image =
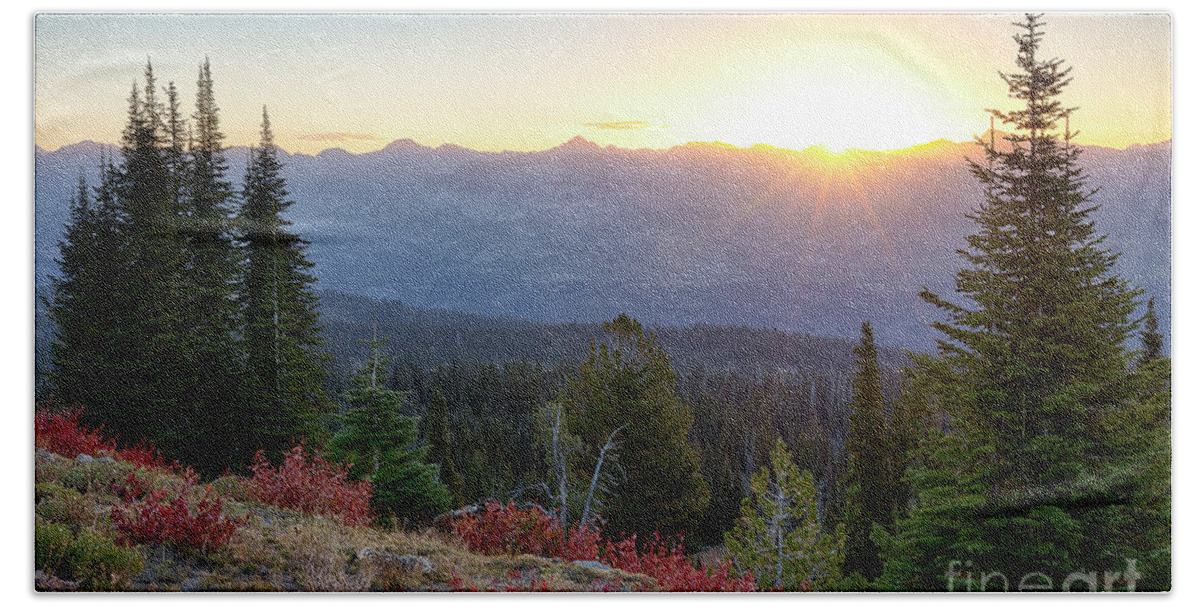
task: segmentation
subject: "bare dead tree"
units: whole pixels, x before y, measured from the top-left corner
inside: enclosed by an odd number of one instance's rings
[[[551,459],[557,478],[559,511],[558,516],[560,525],[565,527],[569,521],[567,464],[566,459],[566,451],[562,444],[561,436],[563,407],[558,404],[555,409],[555,417],[552,429],[552,450]]]
[[[623,425],[611,432],[605,443],[600,449],[599,454],[583,507],[579,528],[582,532],[589,524],[591,519],[591,506],[600,477],[602,468],[606,457],[610,451],[614,450],[620,445],[613,440],[618,433],[628,425]]]

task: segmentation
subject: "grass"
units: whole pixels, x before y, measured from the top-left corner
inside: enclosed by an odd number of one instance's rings
[[[191,591],[624,591],[657,589],[654,579],[617,570],[605,570],[529,555],[485,556],[471,552],[458,538],[430,529],[415,531],[346,526],[332,519],[252,502],[235,480],[224,478],[213,483],[213,492],[223,499],[222,514],[228,518],[247,518],[224,547],[205,551],[170,545],[120,547],[109,512],[121,502],[113,486],[132,472],[147,486],[174,492],[185,486],[182,479],[169,471],[138,468],[120,461],[83,463],[39,450],[36,458],[35,483],[36,569],[58,579],[76,583],[79,591]],[[188,496],[198,501],[205,488],[192,487]],[[389,554],[413,557],[401,561],[388,558]]]

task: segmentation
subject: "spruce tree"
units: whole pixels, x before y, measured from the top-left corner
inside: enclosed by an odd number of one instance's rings
[[[893,483],[891,476],[888,423],[885,415],[877,348],[870,323],[863,322],[860,344],[854,348],[858,369],[853,380],[853,399],[849,418],[850,429],[847,447],[849,458],[849,470],[847,476],[847,536],[845,569],[847,573],[860,573],[868,580],[875,580],[883,571],[878,549],[870,538],[874,525],[891,526],[894,499],[891,495]]]
[[[789,591],[810,591],[827,589],[841,578],[842,550],[845,538],[840,525],[832,534],[823,531],[817,508],[817,492],[810,471],[800,472],[782,439],[778,439],[766,466],[752,476],[751,495],[744,500],[737,526],[726,534],[725,544],[737,568],[742,571],[752,571],[761,589]]]
[[[120,295],[114,288],[124,280],[123,246],[119,234],[120,217],[112,185],[115,170],[106,157],[100,168],[101,181],[93,200],[83,175],[71,200],[71,213],[63,239],[59,244],[58,273],[51,277],[52,295],[46,303],[55,331],[50,347],[53,364],[48,380],[51,393],[58,404],[82,409],[113,429],[130,428],[135,420],[125,416],[123,367],[113,354],[126,351],[123,308],[113,297]]]
[[[343,430],[332,439],[329,452],[331,458],[344,459],[352,464],[351,476],[360,479],[369,479],[372,483],[372,505],[377,515],[386,523],[411,522],[427,522],[450,507],[452,498],[448,489],[438,479],[438,466],[424,463],[428,448],[418,445],[417,418],[400,414],[405,394],[384,388],[385,382],[382,372],[387,364],[382,355],[383,340],[371,339],[372,355],[359,372],[355,387],[345,394],[348,410],[342,417]]]
[[[103,409],[85,409],[83,415],[88,422],[106,425],[108,431],[131,443],[145,438],[163,448],[172,459],[180,456],[179,447],[195,420],[188,408],[179,406],[185,399],[189,371],[181,344],[185,327],[182,321],[183,266],[177,195],[166,150],[171,136],[152,67],[148,63],[141,95],[135,82],[129,101],[129,119],[121,143],[121,162],[111,173],[110,189],[120,220],[116,234],[123,250],[121,257],[123,267],[109,288],[111,306],[119,308],[110,319],[123,335],[107,356],[122,384],[117,400]]]
[[[276,454],[303,437],[321,444],[321,417],[333,409],[322,387],[324,376],[321,332],[310,262],[305,258],[306,241],[287,229],[290,224],[282,215],[290,204],[267,112],[264,107],[261,144],[253,150],[242,190],[242,203],[238,219],[246,260],[238,297],[243,306],[243,331],[249,380],[247,416],[242,425],[241,444]]]
[[[198,434],[187,443],[196,447],[189,461],[205,471],[218,472],[226,468],[238,469],[249,463],[254,450],[237,439],[245,392],[240,371],[241,359],[236,342],[239,333],[237,293],[239,274],[239,252],[234,243],[231,222],[233,188],[224,176],[227,169],[209,65],[207,59],[200,69],[191,137],[184,138],[179,127],[174,127],[168,160],[186,149],[185,161],[176,170],[181,191],[180,226],[185,268],[184,283],[184,343],[179,346],[187,358],[191,381],[186,393],[193,407]],[[178,111],[172,110],[168,116],[175,117]]]
[[[1116,505],[1128,499],[1127,486],[1114,472],[1112,419],[1132,406],[1125,342],[1133,327],[1129,320],[1137,293],[1111,271],[1117,255],[1105,249],[1090,217],[1096,208],[1077,162],[1081,153],[1066,125],[1072,112],[1057,99],[1072,78],[1060,59],[1039,59],[1043,25],[1038,16],[1030,15],[1019,25],[1017,72],[1000,75],[1023,106],[1010,112],[990,111],[1012,131],[1001,148],[983,141],[984,160],[970,165],[984,189],[984,203],[970,216],[979,226],[960,253],[968,264],[956,277],[957,292],[966,304],[955,304],[925,290],[921,296],[947,313],[948,320],[934,325],[946,335],[938,344],[938,356],[916,358],[929,398],[944,416],[941,430],[929,433],[922,443],[918,464],[909,472],[918,504],[888,541],[887,581],[896,586],[938,590],[962,584],[950,571],[969,562],[972,570],[1019,575],[1036,570],[1060,581],[1069,571],[1123,571],[1117,538],[1124,534]]]
[[[674,395],[675,377],[668,358],[652,332],[647,334],[636,320],[623,314],[603,326],[611,342],[592,344],[589,358],[579,366],[578,376],[569,379],[561,400],[566,409],[569,430],[586,445],[601,446],[615,429],[625,427],[620,434],[621,473],[603,512],[609,534],[636,533],[643,538],[656,532],[668,535],[695,530],[709,499],[709,490],[700,474],[698,454],[686,441],[692,422],[691,411]],[[589,479],[593,471],[586,469],[575,472],[577,479]]]
[[[907,513],[912,495],[912,486],[906,478],[906,473],[916,457],[920,439],[930,426],[927,401],[929,393],[920,383],[923,379],[910,368],[903,370],[900,395],[894,405],[889,423],[887,448],[889,451],[887,463],[887,473],[890,483],[888,492],[891,502],[892,522],[904,517]]]

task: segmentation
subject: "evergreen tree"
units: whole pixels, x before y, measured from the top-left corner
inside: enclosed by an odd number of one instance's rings
[[[1009,573],[1042,572],[1059,581],[1071,571],[1124,571],[1117,539],[1122,534],[1118,504],[1129,499],[1122,475],[1114,475],[1112,419],[1130,407],[1132,397],[1124,341],[1133,329],[1129,319],[1137,293],[1111,271],[1117,255],[1104,249],[1089,217],[1095,209],[1077,163],[1081,150],[1070,142],[1075,134],[1061,127],[1072,111],[1056,99],[1071,79],[1061,60],[1039,59],[1043,24],[1035,15],[1018,24],[1018,73],[1002,74],[1012,97],[1025,102],[1017,111],[992,113],[1013,130],[1004,149],[984,143],[985,161],[970,164],[985,191],[985,203],[971,216],[980,228],[961,253],[969,265],[956,277],[957,293],[974,304],[956,305],[925,290],[921,297],[947,312],[949,320],[934,325],[947,336],[939,342],[939,356],[915,359],[931,400],[944,415],[943,429],[925,436],[916,465],[910,470],[917,506],[889,540],[886,577],[890,584],[907,588],[944,589],[957,583],[952,568],[970,562],[975,571]]]
[[[687,435],[692,423],[691,411],[674,395],[675,375],[653,333],[646,334],[636,320],[622,314],[604,326],[612,342],[592,344],[590,356],[581,364],[577,376],[569,379],[561,400],[566,409],[569,430],[586,445],[602,447],[614,430],[622,427],[620,454],[622,472],[602,515],[607,522],[606,530],[613,534],[629,532],[644,537],[655,532],[669,535],[695,529],[709,499],[709,490],[700,474],[698,456],[687,442]],[[590,479],[593,471],[585,468],[576,472],[576,479]]]
[[[348,410],[342,417],[343,430],[331,440],[329,453],[333,459],[344,459],[352,464],[351,477],[372,481],[372,504],[376,514],[386,522],[426,522],[449,508],[451,497],[447,488],[437,480],[438,466],[424,463],[427,449],[418,445],[417,418],[399,414],[404,402],[404,394],[384,388],[384,379],[379,371],[386,368],[381,353],[382,340],[372,339],[372,358],[360,370],[358,385],[346,394]]]
[[[883,571],[878,549],[870,538],[875,524],[891,528],[894,498],[891,494],[893,484],[891,476],[888,424],[885,414],[881,378],[877,360],[878,354],[870,323],[863,322],[861,342],[854,350],[857,360],[858,370],[853,380],[853,399],[850,416],[850,432],[847,444],[849,459],[849,470],[847,476],[847,538],[845,572],[862,574],[867,580],[875,580]]]
[[[163,158],[169,177],[168,187],[173,208],[182,216],[187,217],[185,199],[187,192],[189,165],[187,155],[187,124],[180,112],[178,92],[173,82],[169,82],[166,89],[167,101],[165,105]]]
[[[997,450],[996,481],[1002,484],[1051,486],[1079,474],[1098,429],[1088,422],[1121,402],[1126,379],[1124,342],[1133,327],[1128,320],[1137,292],[1110,271],[1118,255],[1101,248],[1104,237],[1096,234],[1089,216],[1094,210],[1077,162],[1082,149],[1070,143],[1070,131],[1059,140],[1059,123],[1071,113],[1056,98],[1071,79],[1061,60],[1040,61],[1035,54],[1043,36],[1039,19],[1031,15],[1021,27],[1026,31],[1019,36],[1018,73],[1003,75],[1012,96],[1027,102],[1025,107],[1008,113],[992,112],[1018,132],[1007,137],[1009,151],[985,145],[986,162],[971,164],[988,197],[973,217],[981,232],[967,237],[969,249],[962,254],[972,267],[958,272],[957,291],[978,304],[977,310],[956,306],[926,291],[921,296],[949,313],[950,322],[935,325],[949,337],[938,345],[972,392],[963,396],[960,414],[983,433],[990,433]]]
[[[249,381],[249,420],[243,420],[241,443],[277,454],[302,437],[321,444],[321,416],[333,409],[322,387],[324,378],[321,330],[317,311],[318,301],[311,285],[317,280],[309,273],[312,265],[305,257],[307,242],[288,230],[290,223],[281,215],[290,205],[267,113],[264,107],[261,143],[254,150],[245,176],[239,220],[246,261],[239,297],[243,307],[244,335]],[[212,154],[208,165],[215,168],[219,163],[219,156]]]
[[[1144,317],[1143,328],[1140,334],[1141,344],[1141,351],[1139,357],[1139,367],[1145,367],[1154,361],[1163,357],[1163,337],[1159,330],[1159,323],[1155,308],[1155,301],[1153,297],[1147,301],[1147,311]]]
[[[239,469],[248,464],[256,447],[239,438],[241,423],[238,419],[245,411],[240,354],[235,337],[240,333],[237,297],[240,253],[234,244],[231,223],[233,189],[225,177],[227,169],[208,60],[200,68],[191,136],[185,138],[180,127],[173,127],[169,160],[181,155],[186,141],[187,161],[174,170],[181,188],[180,225],[185,268],[184,283],[184,341],[180,347],[187,357],[190,383],[185,393],[193,405],[201,434],[187,442],[196,448],[188,461],[205,470],[218,472],[226,468]],[[177,110],[172,107],[170,124],[178,124]]]
[[[1123,498],[1110,527],[1120,535],[1118,545],[1125,557],[1136,559],[1143,578],[1137,585],[1141,589],[1163,591],[1171,589],[1171,360],[1161,354],[1162,337],[1157,331],[1157,320],[1152,299],[1148,301],[1141,334],[1141,351],[1131,381],[1135,397],[1130,407],[1124,408],[1109,419],[1110,434],[1114,439],[1111,448],[1115,474],[1110,476],[1123,485]]]
[[[429,445],[427,462],[438,466],[439,480],[447,486],[454,504],[462,504],[462,500],[464,481],[455,464],[452,452],[452,443],[450,431],[450,412],[444,393],[438,389],[431,393],[429,406],[425,415],[424,426],[426,440]]]
[[[104,373],[114,373],[122,385],[110,404],[84,404],[84,417],[91,424],[104,424],[108,431],[129,442],[147,439],[164,449],[171,458],[179,457],[182,440],[197,422],[189,409],[180,405],[186,401],[186,382],[189,372],[184,351],[180,347],[185,328],[182,322],[183,268],[177,199],[166,151],[170,135],[152,66],[146,65],[145,82],[141,95],[135,82],[129,101],[129,119],[121,143],[121,163],[110,173],[108,186],[119,221],[115,235],[120,245],[122,269],[110,279],[108,306],[117,309],[106,319],[120,336],[107,356],[110,366]]]
[[[119,294],[112,288],[124,279],[123,247],[119,235],[120,219],[112,184],[115,170],[106,158],[101,167],[101,183],[93,200],[82,174],[71,202],[71,213],[63,239],[59,244],[58,274],[51,277],[52,298],[46,303],[56,330],[50,348],[54,364],[48,378],[50,389],[58,403],[99,415],[110,428],[132,428],[134,420],[123,416],[124,369],[112,354],[128,351],[122,324],[122,308],[113,298]]]
[[[906,473],[914,460],[920,439],[929,427],[928,407],[925,401],[929,392],[920,385],[922,378],[911,369],[905,369],[901,385],[900,397],[895,403],[889,425],[887,473],[890,482],[888,494],[891,500],[892,523],[906,515],[912,496],[912,488],[906,477]]]
[[[494,497],[494,485],[492,481],[493,474],[487,459],[482,450],[476,448],[471,450],[464,471],[464,503],[477,502],[482,499]]]
[[[751,483],[752,494],[743,501],[741,517],[736,528],[726,535],[726,546],[739,570],[752,572],[761,588],[771,590],[807,591],[827,589],[841,577],[842,549],[845,538],[839,525],[834,534],[824,533],[818,515],[816,489],[810,471],[800,473],[783,441],[779,439],[770,455],[769,464],[753,475]]]

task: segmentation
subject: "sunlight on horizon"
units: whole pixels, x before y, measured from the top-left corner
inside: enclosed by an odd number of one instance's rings
[[[1012,15],[957,14],[565,15],[67,15],[39,14],[36,20],[35,143],[48,150],[85,140],[119,142],[129,88],[150,58],[163,85],[174,80],[190,113],[197,63],[210,56],[226,142],[231,146],[256,144],[262,104],[270,108],[280,148],[311,155],[333,147],[356,153],[378,150],[395,140],[410,139],[433,148],[446,143],[486,152],[548,150],[578,135],[603,146],[663,149],[696,141],[802,150],[821,145],[831,152],[903,149],[941,139],[962,142],[987,129],[986,107],[1006,107],[1007,91],[997,72],[1015,70]],[[1071,124],[1082,131],[1078,143],[1120,148],[1171,139],[1170,17],[1166,15],[1047,14],[1046,57],[1059,56],[1076,69],[1063,101],[1079,108]]]

